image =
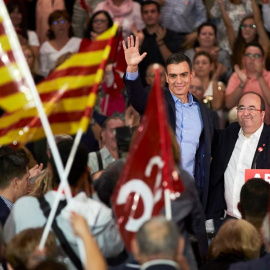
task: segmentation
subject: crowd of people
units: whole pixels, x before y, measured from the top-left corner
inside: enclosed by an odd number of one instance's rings
[[[2,269],[109,269],[113,270],[134,269],[234,270],[241,269],[270,269],[270,219],[269,204],[270,184],[261,177],[246,180],[245,169],[270,169],[270,15],[270,2],[253,0],[94,0],[37,0],[33,1],[5,0],[6,6],[31,73],[36,84],[45,78],[71,55],[77,53],[84,38],[93,42],[116,22],[123,37],[115,63],[107,63],[91,122],[78,147],[68,177],[72,200],[67,203],[68,195],[66,191],[62,193],[52,226],[43,249],[39,248],[42,234],[60,187],[60,175],[46,139],[30,143],[19,149],[8,146],[0,146],[0,221],[2,229],[0,233],[0,257]],[[154,83],[156,68],[160,77],[160,86],[163,92],[172,136],[174,163],[185,188],[181,196],[171,201],[172,221],[164,217],[164,210],[157,216],[144,222],[131,241],[129,250],[122,239],[114,212],[112,196],[124,166],[130,145],[146,109],[149,94]],[[74,140],[69,134],[56,134],[55,139],[64,167],[67,162]],[[85,258],[81,258],[82,252],[79,241],[83,243]],[[140,160],[134,160],[134,169]]]

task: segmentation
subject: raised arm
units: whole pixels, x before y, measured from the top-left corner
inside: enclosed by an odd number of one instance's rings
[[[139,53],[139,39],[137,36],[134,43],[134,38],[132,35],[127,38],[127,45],[124,40],[122,43],[124,51],[126,63],[127,63],[127,72],[131,72],[130,73],[138,71],[138,67],[139,63],[143,60],[147,53],[145,52],[142,54]]]
[[[263,46],[264,52],[267,52],[268,50],[269,43],[269,39],[264,27],[263,22],[261,16],[261,14],[257,3],[256,0],[251,0],[255,23],[257,28],[257,32],[259,36],[259,40],[262,46]],[[269,13],[268,16],[270,15]]]

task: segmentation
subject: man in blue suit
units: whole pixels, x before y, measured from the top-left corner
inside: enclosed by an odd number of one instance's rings
[[[193,77],[192,65],[190,59],[185,55],[181,53],[174,53],[166,60],[166,71],[165,75],[168,86],[164,91],[165,98],[169,120],[171,126],[175,133],[177,141],[180,146],[182,160],[180,166],[195,178],[196,186],[198,190],[204,209],[206,208],[208,193],[211,153],[211,144],[214,128],[210,112],[206,107],[189,92],[191,80]],[[127,66],[127,70],[124,79],[126,86],[127,94],[133,107],[142,115],[145,109],[150,88],[144,88],[140,79],[138,69],[139,63],[145,58],[147,53],[139,54],[139,37],[134,41],[133,35],[127,38],[127,46],[124,41],[123,44]]]
[[[3,226],[6,220],[9,215],[15,201],[21,197],[27,194],[29,186],[29,178],[30,174],[28,168],[29,159],[28,158],[25,151],[22,149],[14,149],[4,146],[0,148],[0,222]]]

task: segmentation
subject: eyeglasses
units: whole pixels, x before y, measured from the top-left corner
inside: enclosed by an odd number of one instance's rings
[[[53,21],[53,23],[54,25],[63,24],[67,23],[66,22],[66,20],[62,19],[63,20],[59,20]]]
[[[243,56],[250,58],[253,58],[258,59],[262,57],[262,55],[257,53],[253,54],[251,53],[247,53]]]
[[[108,21],[104,19],[95,19],[94,18],[93,23],[105,23]]]
[[[242,113],[246,111],[247,110],[249,111],[247,112],[254,113],[256,111],[263,111],[260,109],[256,109],[256,108],[252,106],[245,108],[247,107],[241,106],[236,108],[239,113]]]
[[[242,29],[242,30],[248,28],[252,29],[256,29],[256,25],[254,24],[244,24],[239,27]]]
[[[194,90],[199,91],[203,91],[203,87],[190,85],[190,90],[193,90],[196,91]]]

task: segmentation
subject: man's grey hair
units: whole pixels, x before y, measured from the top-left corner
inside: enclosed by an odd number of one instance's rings
[[[177,255],[179,242],[179,233],[177,228],[174,222],[168,220],[163,216],[157,216],[147,221],[141,226],[136,235],[136,239],[139,247],[140,254],[148,256],[155,255],[163,255],[173,257]]]

